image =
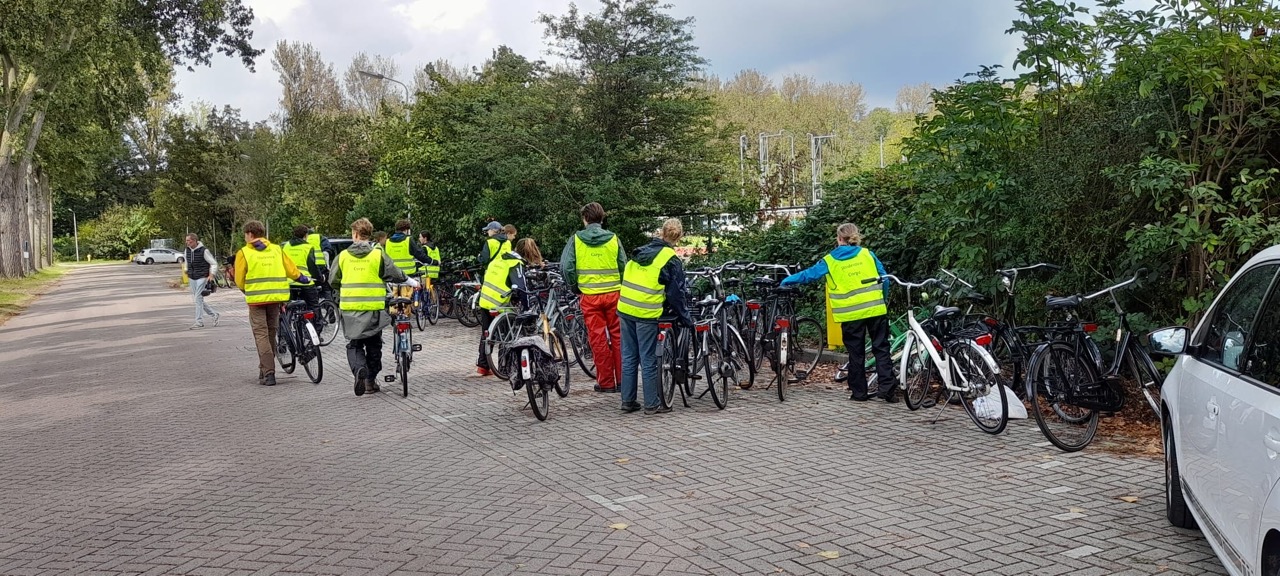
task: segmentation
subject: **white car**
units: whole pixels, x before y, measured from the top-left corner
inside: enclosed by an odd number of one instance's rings
[[[1167,518],[1173,525],[1186,528],[1199,527],[1230,574],[1280,576],[1280,353],[1280,290],[1277,286],[1277,273],[1280,269],[1280,246],[1273,246],[1250,259],[1218,295],[1206,316],[1192,333],[1181,327],[1161,329],[1151,334],[1152,352],[1179,355],[1162,388]]]
[[[134,263],[139,264],[168,263],[180,263],[184,262],[184,252],[161,248],[159,249],[146,249],[137,254],[133,259]]]

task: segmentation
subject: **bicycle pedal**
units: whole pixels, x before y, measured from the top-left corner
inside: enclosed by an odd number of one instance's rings
[[[392,383],[396,381],[396,376],[394,375],[389,374],[383,376],[383,381],[388,383]]]
[[[412,352],[418,352],[422,351],[422,345],[420,344],[413,344],[411,348]]]
[[[809,374],[805,371],[796,371],[795,376],[796,380],[806,380]]]

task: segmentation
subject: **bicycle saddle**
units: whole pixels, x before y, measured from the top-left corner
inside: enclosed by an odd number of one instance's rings
[[[303,300],[295,300],[285,303],[285,310],[295,310],[305,308],[307,307],[307,302]]]
[[[540,318],[540,314],[535,311],[525,311],[518,314],[515,319],[516,324],[520,325],[531,324],[535,322]]]
[[[411,299],[400,297],[394,297],[389,299],[389,305],[408,305],[414,303]]]
[[[1079,294],[1067,297],[1062,297],[1046,296],[1046,307],[1051,310],[1076,308],[1081,304],[1082,298]]]
[[[936,319],[942,319],[957,315],[961,312],[959,307],[947,307],[939,305],[940,306],[935,307],[932,317]]]
[[[776,294],[796,294],[800,292],[800,287],[795,285],[790,286],[778,286],[772,290]]]
[[[764,276],[752,278],[752,284],[758,286],[772,286],[776,284],[776,283],[772,278]]]

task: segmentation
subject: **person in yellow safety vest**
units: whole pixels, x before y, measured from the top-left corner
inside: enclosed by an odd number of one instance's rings
[[[481,337],[476,365],[478,376],[489,376],[493,371],[488,362],[485,340],[494,315],[486,312],[516,306],[510,301],[516,289],[525,290],[524,265],[541,259],[534,244],[532,252],[528,251],[529,244],[524,244],[521,252],[509,251],[499,254],[491,260],[485,270],[478,303],[484,311],[480,318]]]
[[[348,362],[354,378],[354,392],[356,396],[381,391],[376,379],[382,368],[381,355],[383,344],[383,329],[390,324],[391,316],[386,310],[386,282],[407,283],[416,287],[418,283],[405,275],[383,251],[376,249],[370,239],[373,232],[371,221],[361,218],[351,224],[352,244],[337,257],[333,273],[332,283],[339,292],[339,306],[342,316],[343,332],[348,341],[346,349]]]
[[[316,252],[316,261],[320,274],[316,279],[319,283],[327,282],[329,267],[329,255],[333,253],[333,248],[328,238],[316,232],[314,225],[307,224],[308,231],[306,239]]]
[[[426,232],[420,232],[418,241],[420,246],[422,246],[428,257],[426,269],[428,277],[433,280],[438,279],[440,275],[442,263],[440,249],[435,244],[430,233]]]
[[[781,287],[826,280],[827,301],[835,321],[840,323],[844,345],[848,351],[849,368],[847,384],[853,401],[865,401],[869,399],[865,371],[865,335],[870,335],[880,390],[878,396],[891,403],[897,400],[891,353],[889,324],[887,315],[888,281],[864,284],[864,280],[883,277],[886,273],[882,264],[872,251],[861,246],[862,236],[856,225],[844,222],[836,228],[836,248],[810,268],[789,276],[781,281]]]
[[[687,305],[687,291],[682,262],[675,254],[674,247],[683,235],[682,223],[672,217],[664,222],[659,236],[647,244],[636,249],[624,269],[618,300],[617,311],[621,325],[621,410],[625,413],[635,412],[642,407],[636,400],[638,371],[643,373],[643,406],[646,414],[670,412],[661,405],[658,388],[660,384],[657,351],[658,322],[660,317],[671,317],[683,327],[693,326]]]
[[[396,265],[407,275],[413,275],[421,263],[425,266],[430,259],[428,254],[411,234],[411,222],[406,219],[399,219],[395,225],[395,233],[388,237],[385,246],[386,251]]]
[[[482,230],[487,236],[478,257],[478,261],[481,268],[487,268],[488,264],[496,255],[505,253],[512,250],[512,245],[505,233],[503,226],[496,221],[490,221]]]
[[[265,238],[266,232],[262,221],[248,221],[243,227],[245,246],[236,254],[235,269],[235,283],[244,292],[249,309],[249,320],[259,359],[259,385],[275,386],[275,347],[281,304],[289,300],[290,292],[290,280],[306,283],[311,281],[305,273],[301,272],[282,249]]]
[[[619,391],[618,381],[621,370],[621,329],[617,311],[621,277],[627,262],[625,251],[617,236],[601,227],[606,213],[599,203],[591,202],[581,209],[580,214],[585,228],[577,233],[567,242],[560,259],[562,275],[568,289],[581,294],[580,304],[596,369],[596,392],[612,393]]]
[[[309,228],[305,225],[301,225],[294,228],[291,239],[281,246],[283,250],[296,265],[305,270],[311,282],[305,283],[290,281],[291,292],[290,299],[295,300],[304,300],[311,309],[317,309],[319,302],[319,291],[317,287],[318,280],[324,277],[319,268],[322,252],[318,251],[309,241]],[[317,316],[317,329],[322,328],[323,319]]]

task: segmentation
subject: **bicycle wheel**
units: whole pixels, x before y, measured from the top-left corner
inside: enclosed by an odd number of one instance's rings
[[[677,347],[686,353],[678,360],[681,371],[684,377],[682,389],[686,398],[694,396],[697,382],[701,379],[699,375],[706,360],[702,355],[701,340],[700,335],[705,334],[696,332],[693,328],[682,329],[681,346]]]
[[[427,293],[427,320],[432,325],[436,325],[440,317],[440,302],[438,289],[433,285]]]
[[[409,393],[409,381],[408,374],[411,361],[409,355],[408,351],[400,351],[397,357],[397,369],[398,377],[402,384],[402,393],[403,397],[407,397]]]
[[[553,332],[551,335],[553,343],[552,352],[558,368],[557,370],[559,377],[554,386],[557,395],[563,398],[568,396],[570,391],[570,380],[571,360],[568,355],[568,351],[563,338],[558,332]]]
[[[299,338],[299,349],[298,360],[303,364],[304,370],[313,384],[319,384],[323,376],[323,368],[321,350],[319,343],[319,337],[310,321],[303,321],[303,330]]]
[[[998,434],[1005,429],[1008,419],[1008,401],[1005,390],[988,361],[989,356],[972,340],[957,340],[948,347],[956,369],[955,384],[964,389],[959,394],[963,407],[978,428],[990,434]]]
[[[508,343],[515,339],[513,319],[514,315],[505,311],[492,320],[488,333],[487,355],[490,369],[494,376],[502,380],[507,380],[510,374],[503,362]]]
[[[746,344],[736,328],[728,326],[730,358],[734,367],[733,383],[740,389],[750,389],[753,385],[756,374],[751,364]]]
[[[1095,435],[1098,424],[1098,411],[1080,407],[1069,403],[1073,391],[1083,386],[1090,386],[1098,381],[1092,360],[1076,356],[1073,345],[1063,342],[1052,342],[1041,346],[1033,356],[1026,373],[1027,393],[1031,405],[1030,410],[1042,432],[1049,441],[1062,450],[1069,452],[1081,450],[1089,444]]]
[[[1134,379],[1137,386],[1144,396],[1157,419],[1161,419],[1161,392],[1163,379],[1150,357],[1143,349],[1131,340],[1126,353],[1126,360],[1125,364],[1130,377]]]
[[[341,317],[340,312],[336,304],[329,300],[325,300],[320,303],[317,313],[320,320],[321,327],[319,332],[320,342],[320,346],[327,346],[335,339],[341,328]]]
[[[524,386],[526,390],[530,405],[534,413],[538,420],[543,421],[547,419],[549,412],[549,396],[546,385],[534,382],[526,382]]]
[[[771,333],[769,347],[772,353],[771,362],[777,384],[776,393],[780,402],[785,402],[789,382],[788,353],[791,348],[789,330],[778,330]]]
[[[661,405],[665,408],[671,408],[676,392],[676,386],[673,372],[674,368],[674,355],[669,331],[660,341],[657,348],[659,375],[659,393]]]
[[[797,379],[803,380],[817,367],[826,343],[826,328],[814,319],[803,317],[797,317],[794,321],[791,338],[792,353],[790,355],[792,362],[790,368]]]
[[[293,343],[293,339],[289,332],[288,325],[286,321],[286,314],[282,313],[277,329],[276,356],[278,362],[283,371],[288,374],[292,374],[296,367],[296,350]]]
[[[729,377],[726,373],[730,360],[726,351],[727,343],[721,341],[720,337],[712,337],[710,331],[701,333],[701,339],[706,351],[706,355],[702,363],[704,376],[713,402],[717,408],[722,410],[726,407],[728,398]],[[718,331],[721,327],[714,327]]]
[[[412,314],[418,331],[425,330],[427,318],[427,303],[424,295],[425,289],[419,289],[414,291],[414,297],[413,310]]]
[[[1024,392],[1025,388],[1022,382],[1022,356],[1014,336],[1004,325],[999,325],[994,330],[995,338],[992,344],[991,354],[1000,368],[999,379],[1013,390],[1019,399],[1025,398]]]
[[[900,370],[904,384],[904,400],[909,410],[915,411],[924,406],[927,399],[932,395],[936,395],[942,387],[940,373],[924,345],[913,333],[909,333],[904,344],[904,354],[900,362]]]
[[[457,310],[458,320],[463,326],[474,327],[479,324],[479,313],[486,313],[488,312],[477,307],[475,303],[477,293],[474,288],[466,287],[461,287],[455,293],[454,302],[454,306]]]

